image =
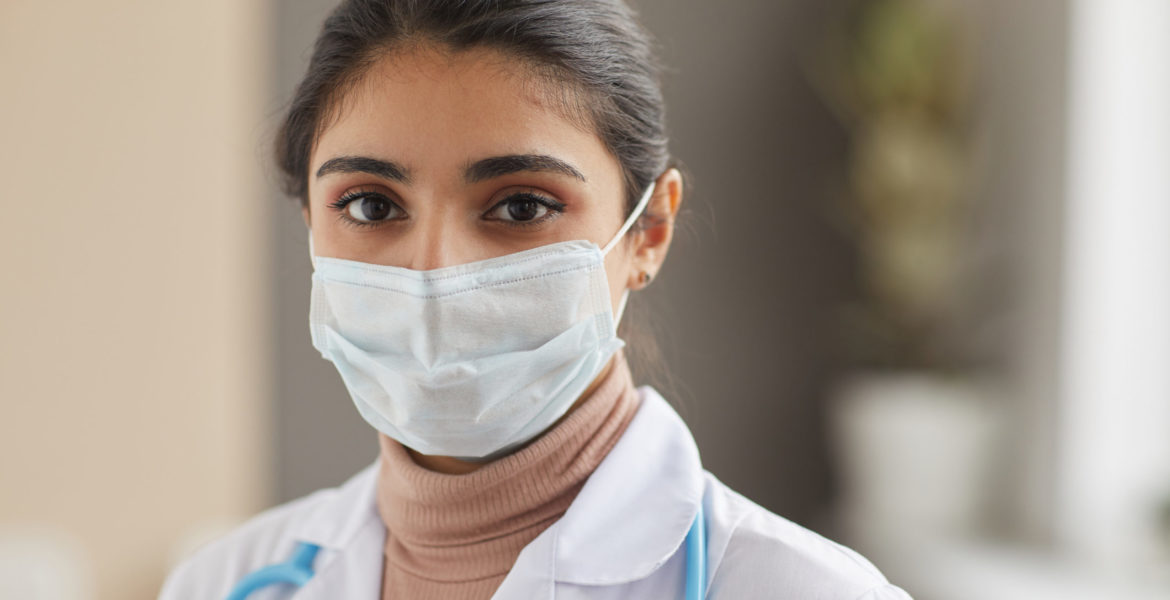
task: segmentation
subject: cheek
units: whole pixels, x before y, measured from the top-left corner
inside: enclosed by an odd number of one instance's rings
[[[606,275],[609,287],[611,306],[614,315],[616,318],[622,295],[625,290],[629,274],[629,264],[628,257],[623,244],[619,242],[610,253],[606,260]]]

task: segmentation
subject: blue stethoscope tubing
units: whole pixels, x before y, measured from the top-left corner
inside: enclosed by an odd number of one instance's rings
[[[245,600],[252,592],[270,585],[286,583],[301,587],[311,579],[314,574],[312,563],[320,549],[317,545],[301,542],[297,546],[292,557],[287,561],[262,568],[244,577],[229,594],[226,600]],[[686,550],[685,600],[703,600],[706,594],[706,522],[701,501],[696,516],[690,527],[685,540]]]
[[[707,557],[706,546],[706,522],[701,500],[698,506],[698,511],[685,539],[686,551],[685,600],[704,600],[706,593],[706,561]]]
[[[297,546],[292,557],[288,561],[264,567],[244,577],[228,595],[226,600],[243,600],[253,592],[266,586],[284,583],[292,584],[299,588],[309,581],[314,574],[312,563],[320,549],[317,545],[301,542]]]

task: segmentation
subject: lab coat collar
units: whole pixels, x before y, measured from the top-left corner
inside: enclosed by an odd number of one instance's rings
[[[378,460],[354,475],[338,488],[318,493],[329,493],[333,496],[320,503],[310,515],[300,523],[294,533],[296,541],[312,543],[323,548],[343,550],[358,534],[371,527],[379,528],[383,527],[376,509],[376,488]]]
[[[686,425],[669,404],[651,387],[641,387],[642,401],[638,411],[617,443],[590,477],[563,517],[546,533],[555,537],[555,579],[561,582],[589,585],[613,585],[641,579],[660,567],[680,548],[702,501],[703,481],[698,449]]]

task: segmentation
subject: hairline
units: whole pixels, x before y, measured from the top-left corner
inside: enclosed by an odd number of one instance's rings
[[[565,72],[565,68],[526,55],[513,49],[501,48],[491,43],[481,43],[460,47],[435,37],[415,33],[402,40],[377,44],[355,61],[355,66],[347,72],[340,74],[337,82],[324,96],[318,112],[306,158],[306,175],[312,175],[311,159],[323,134],[343,117],[355,90],[367,81],[371,73],[378,63],[394,56],[419,51],[437,51],[452,57],[476,50],[489,50],[498,54],[500,58],[518,60],[522,67],[521,76],[529,92],[571,124],[586,133],[597,136],[609,153],[617,157],[616,149],[611,148],[602,134],[599,105],[605,102],[604,98]],[[619,161],[619,169],[625,170]]]

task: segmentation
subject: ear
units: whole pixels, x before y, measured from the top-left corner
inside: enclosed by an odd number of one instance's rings
[[[643,289],[660,271],[673,237],[675,221],[683,196],[683,181],[681,173],[675,167],[666,171],[657,179],[654,192],[646,208],[642,220],[643,226],[638,232],[634,240],[635,246],[632,251],[632,266],[627,287],[634,290]]]
[[[302,216],[305,223],[307,227],[311,228],[310,210],[307,203],[302,205]]]

